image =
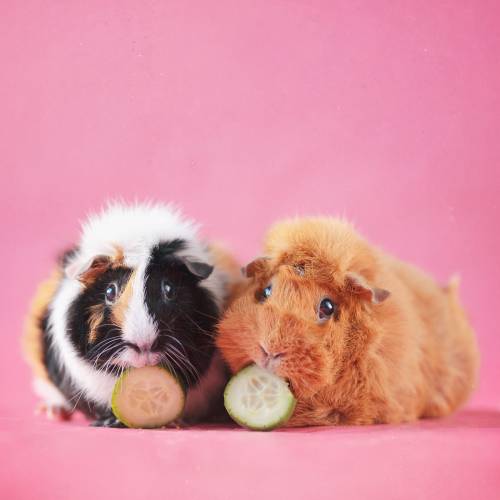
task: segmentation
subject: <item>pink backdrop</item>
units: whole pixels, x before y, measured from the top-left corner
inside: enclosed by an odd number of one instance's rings
[[[36,283],[47,275],[55,254],[78,236],[78,220],[110,198],[173,200],[204,225],[205,235],[226,241],[244,262],[258,253],[263,230],[276,218],[298,214],[342,214],[353,220],[369,238],[400,257],[420,265],[444,281],[457,270],[462,276],[462,296],[478,334],[482,356],[481,382],[471,405],[500,409],[500,336],[497,325],[500,241],[498,222],[500,185],[499,4],[494,1],[265,1],[86,1],[58,2],[2,0],[0,4],[0,167],[3,285],[0,290],[2,346],[0,414],[7,430],[1,435],[7,450],[17,450],[19,443],[35,442],[50,449],[58,430],[30,417],[35,401],[29,390],[29,372],[20,360],[19,339],[23,316]],[[78,442],[78,434],[71,425],[60,434]]]

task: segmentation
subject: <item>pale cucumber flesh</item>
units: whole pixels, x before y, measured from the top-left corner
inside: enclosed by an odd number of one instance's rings
[[[153,428],[165,426],[181,416],[185,402],[185,393],[179,381],[165,368],[158,366],[150,366],[141,368],[132,368],[126,371],[118,380],[115,385],[112,397],[112,410],[116,417],[128,427],[141,428]]]
[[[230,416],[240,425],[256,430],[270,430],[286,423],[295,409],[296,400],[289,388],[287,382],[274,374],[256,365],[250,365],[242,370],[231,379],[226,387],[224,395],[224,404]]]

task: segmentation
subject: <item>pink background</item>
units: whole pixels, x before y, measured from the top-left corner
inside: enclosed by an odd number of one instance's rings
[[[192,498],[242,498],[254,492],[287,491],[289,499],[312,490],[318,499],[335,493],[354,498],[386,487],[388,477],[396,478],[385,498],[434,493],[442,498],[465,498],[478,489],[486,499],[499,485],[493,471],[500,465],[500,335],[497,327],[500,239],[498,224],[500,185],[500,103],[499,99],[500,7],[497,1],[280,1],[80,1],[58,2],[0,0],[0,203],[2,283],[0,296],[3,359],[0,365],[0,491],[22,499],[37,491],[46,498],[71,498],[143,492],[163,498],[173,492]],[[457,270],[462,276],[462,296],[477,332],[482,354],[481,382],[470,404],[475,409],[447,421],[395,428],[336,429],[253,434],[238,430],[150,432],[86,429],[81,422],[70,425],[47,423],[31,416],[35,401],[29,389],[29,373],[20,358],[19,339],[24,314],[36,283],[46,276],[57,252],[78,237],[78,221],[109,198],[173,200],[203,224],[205,235],[226,241],[243,262],[258,254],[263,231],[276,218],[298,214],[340,214],[349,217],[373,241],[402,258],[422,266],[444,282]]]

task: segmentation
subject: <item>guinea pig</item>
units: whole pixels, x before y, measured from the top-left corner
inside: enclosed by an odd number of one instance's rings
[[[40,286],[28,316],[24,338],[24,351],[34,373],[34,387],[48,415],[65,418],[78,409],[99,426],[121,426],[110,410],[110,399],[117,378],[126,368],[162,364],[170,368],[188,387],[186,405],[183,420],[189,422],[204,419],[213,409],[215,400],[220,397],[227,377],[225,365],[216,350],[213,339],[216,323],[241,275],[239,267],[231,256],[220,248],[206,245],[198,236],[198,226],[170,206],[143,204],[128,206],[116,203],[83,223],[81,238],[77,246],[64,254],[50,279]]]
[[[233,373],[250,363],[257,363],[289,381],[297,400],[296,411],[287,425],[298,426],[346,424],[397,423],[449,414],[466,400],[475,384],[478,364],[478,353],[473,332],[458,299],[456,279],[444,288],[418,269],[396,259],[369,244],[346,221],[319,217],[287,220],[272,227],[265,240],[264,257],[255,260],[246,267],[247,282],[223,316],[218,328],[216,342]]]

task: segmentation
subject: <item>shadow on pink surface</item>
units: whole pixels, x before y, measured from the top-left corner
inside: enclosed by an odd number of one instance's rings
[[[285,494],[287,499],[314,498],[421,498],[460,499],[473,498],[498,499],[498,451],[500,447],[500,411],[471,409],[442,420],[427,420],[408,425],[293,429],[285,429],[267,433],[253,432],[234,427],[208,426],[185,429],[154,430],[98,429],[87,427],[82,421],[60,423],[37,419],[1,418],[0,443],[5,459],[0,470],[0,494],[2,498],[39,498],[83,500],[97,496],[101,498],[205,498],[227,499],[267,498]]]

